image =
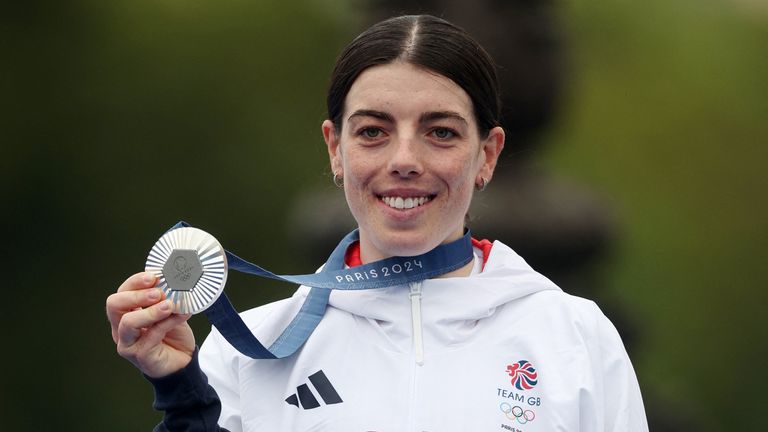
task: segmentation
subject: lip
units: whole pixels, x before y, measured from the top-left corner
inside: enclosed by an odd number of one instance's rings
[[[436,195],[435,193],[420,189],[408,188],[392,188],[394,189],[389,189],[375,193],[378,198],[381,198],[386,196],[391,197],[415,198],[416,197],[428,197],[432,198]]]

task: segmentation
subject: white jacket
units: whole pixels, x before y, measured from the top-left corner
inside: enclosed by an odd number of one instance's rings
[[[495,242],[485,266],[480,272],[482,257],[476,249],[475,269],[469,277],[433,279],[416,284],[363,291],[333,291],[326,314],[308,341],[294,356],[281,360],[252,360],[233,349],[214,328],[200,350],[200,364],[223,403],[219,424],[231,431],[434,432],[483,431],[612,431],[648,431],[643,404],[634,371],[616,330],[593,302],[566,294],[546,278],[532,270],[517,254],[500,242]],[[242,313],[248,327],[268,346],[279,335],[300,308],[309,288],[300,287],[293,297]]]

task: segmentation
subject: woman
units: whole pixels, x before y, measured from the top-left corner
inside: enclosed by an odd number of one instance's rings
[[[312,431],[445,431],[493,430],[532,431],[647,431],[642,401],[634,373],[616,330],[592,302],[567,295],[500,242],[474,241],[474,260],[445,275],[402,286],[359,291],[332,291],[328,309],[311,337],[296,354],[281,360],[254,360],[241,355],[214,329],[198,352],[185,316],[172,314],[172,306],[154,286],[154,275],[132,275],[106,303],[118,352],[137,366],[156,387],[156,408],[167,412],[157,430]],[[328,119],[321,125],[336,183],[343,186],[349,207],[359,226],[359,241],[346,251],[346,265],[351,267],[393,256],[415,256],[460,238],[474,189],[483,190],[490,180],[504,143],[504,131],[498,126],[499,102],[496,78],[491,59],[468,35],[448,22],[429,16],[404,16],[377,23],[353,41],[338,58],[328,94]],[[245,312],[242,319],[260,340],[274,341],[300,308],[310,288],[300,287],[294,297]]]

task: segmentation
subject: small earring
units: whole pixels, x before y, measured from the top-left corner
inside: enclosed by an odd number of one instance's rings
[[[340,188],[343,188],[344,184],[343,183],[343,177],[339,176],[338,174],[334,172],[333,177],[333,181],[334,185]]]
[[[489,182],[486,178],[482,177],[480,177],[481,181],[481,184],[479,185],[475,184],[475,187],[478,192],[481,192],[485,190]]]

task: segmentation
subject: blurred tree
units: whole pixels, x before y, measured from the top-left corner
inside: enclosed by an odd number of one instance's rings
[[[0,418],[5,429],[147,431],[160,417],[151,411],[151,388],[131,366],[115,354],[103,310],[105,298],[129,275],[142,269],[148,249],[166,228],[181,218],[205,228],[242,255],[286,272],[308,268],[300,262],[283,258],[291,255],[284,241],[283,212],[289,196],[303,184],[318,182],[326,159],[317,130],[323,118],[323,93],[334,57],[343,41],[348,16],[321,2],[171,2],[165,1],[101,2],[84,0],[67,2],[24,2],[4,5],[1,17],[3,61],[0,84],[3,94],[0,119],[0,192],[4,205],[0,216],[4,230],[3,262],[10,271],[2,282],[8,306],[0,314],[6,336],[0,397]],[[242,309],[288,295],[295,287],[232,277],[231,292]],[[204,317],[195,317],[192,322],[200,342],[209,331]],[[246,284],[267,287],[263,290],[240,290]]]

